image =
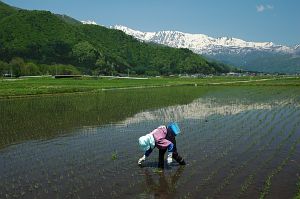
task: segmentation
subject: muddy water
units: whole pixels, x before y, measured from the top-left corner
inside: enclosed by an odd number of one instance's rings
[[[170,88],[111,92],[87,95],[7,100],[0,102],[1,126],[0,175],[0,198],[207,198],[257,198],[262,195],[268,198],[292,198],[296,193],[300,161],[299,157],[300,127],[300,89],[296,87],[287,88],[245,87],[210,87],[206,88],[190,87],[176,87]],[[142,168],[137,166],[137,160],[142,154],[137,145],[137,139],[159,125],[164,124],[172,120],[178,122],[183,132],[177,139],[178,151],[185,159],[188,165],[180,166],[176,163],[166,167],[164,171],[157,170],[158,150],[153,152]],[[269,177],[271,183],[269,188],[265,185]]]

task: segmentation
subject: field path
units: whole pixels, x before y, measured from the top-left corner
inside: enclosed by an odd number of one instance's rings
[[[246,80],[236,81],[222,82],[212,83],[208,83],[208,85],[218,85],[229,84],[238,83],[242,83],[257,82],[267,81],[274,80],[282,79],[286,79],[295,78],[293,77],[285,77],[283,78],[274,78],[266,79],[250,80]]]
[[[175,84],[156,85],[146,86],[138,86],[128,87],[110,88],[103,88],[101,89],[102,91],[117,90],[137,89],[150,88],[170,87],[173,86],[189,86],[193,85],[197,86],[210,85],[222,85],[240,83],[258,82],[259,82],[275,80],[286,79],[291,79],[296,77],[285,77],[281,78],[273,78],[267,79],[249,80],[229,81],[227,82],[217,82],[198,84],[193,82],[193,83]],[[297,78],[299,78],[298,76]]]

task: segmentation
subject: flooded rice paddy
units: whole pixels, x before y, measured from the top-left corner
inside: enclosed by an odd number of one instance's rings
[[[129,90],[121,91],[108,91],[96,94],[87,94],[0,100],[0,198],[260,198],[294,198],[299,190],[300,154],[300,87],[258,87],[178,87]],[[187,166],[179,166],[176,162],[161,172],[155,168],[158,162],[158,149],[153,152],[142,168],[136,164],[142,154],[137,145],[137,139],[161,124],[165,124],[169,121],[178,121],[183,133],[177,138],[178,151],[187,162]]]

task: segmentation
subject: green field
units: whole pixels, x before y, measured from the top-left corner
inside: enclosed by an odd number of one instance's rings
[[[27,78],[15,79],[0,79],[0,98],[15,97],[22,97],[35,95],[56,94],[83,92],[98,92],[104,89],[139,87],[154,87],[188,85],[194,86],[219,85],[278,85],[283,86],[287,85],[300,86],[300,78],[295,77],[261,76],[263,77],[217,77],[195,78],[181,78],[175,77],[171,78],[162,78],[136,79],[105,78],[94,78],[88,77],[73,79],[57,79],[50,77]]]

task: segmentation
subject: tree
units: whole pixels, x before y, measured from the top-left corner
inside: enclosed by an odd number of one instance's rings
[[[5,74],[9,74],[10,72],[10,68],[9,64],[0,60],[0,74],[4,75]]]
[[[38,66],[36,64],[29,62],[31,63],[27,63],[26,66],[26,74],[24,75],[39,75],[40,73]]]
[[[97,59],[96,64],[95,63],[96,69],[94,71],[94,75],[98,75],[98,74],[102,73],[106,74],[109,69],[108,70],[108,65],[104,58],[105,57],[101,57]]]
[[[82,66],[91,68],[91,67],[95,66],[96,61],[99,54],[98,50],[92,45],[89,42],[85,41],[83,42],[81,42],[75,45],[72,50],[73,57],[76,59],[78,64]]]
[[[17,77],[21,76],[22,75],[22,71],[26,70],[25,69],[25,63],[23,59],[19,57],[15,57],[11,60],[10,65],[12,67],[13,75]]]
[[[158,76],[161,74],[157,71],[153,70],[149,70],[145,72],[145,75],[150,76]]]

